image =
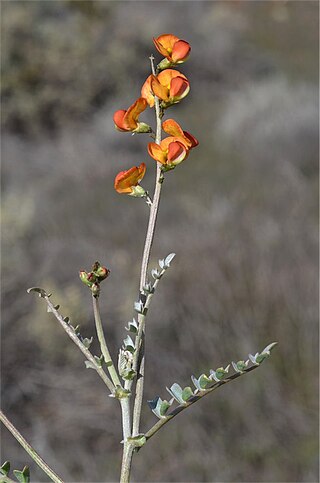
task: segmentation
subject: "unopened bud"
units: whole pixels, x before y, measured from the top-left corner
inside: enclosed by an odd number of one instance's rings
[[[100,266],[95,272],[95,273],[97,277],[99,282],[105,280],[108,276],[110,272],[106,267]]]
[[[89,276],[87,272],[83,270],[79,272],[79,276],[82,282],[86,285],[91,288],[92,284],[93,283],[89,280]]]

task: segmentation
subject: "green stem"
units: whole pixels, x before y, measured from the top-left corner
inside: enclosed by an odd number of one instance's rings
[[[0,413],[0,419],[2,422],[16,439],[35,462],[49,477],[53,482],[58,483],[63,483],[63,481],[48,465],[40,456],[36,451],[25,439],[21,434],[7,418],[1,410]],[[8,479],[7,481],[13,481]]]
[[[61,314],[55,309],[53,304],[52,304],[47,296],[42,297],[45,299],[48,306],[50,310],[54,315],[62,327],[71,339],[78,347],[84,355],[91,363],[94,367],[98,374],[106,385],[112,394],[116,391],[114,385],[107,375],[101,367],[99,367],[90,351],[87,349],[77,336],[73,329],[65,322]]]
[[[100,313],[98,298],[92,295],[93,307],[95,322],[96,330],[101,349],[106,364],[111,378],[114,385],[122,387],[121,383],[114,365],[108,348],[104,334]]]

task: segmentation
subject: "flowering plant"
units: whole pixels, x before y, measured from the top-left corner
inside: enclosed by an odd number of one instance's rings
[[[153,55],[150,57],[151,65],[151,73],[143,84],[140,97],[126,110],[122,109],[115,112],[113,118],[117,130],[134,134],[148,134],[154,140],[148,143],[147,151],[157,164],[150,163],[151,169],[155,167],[155,184],[152,199],[141,184],[146,172],[146,164],[143,162],[117,174],[114,181],[114,188],[118,193],[144,199],[149,207],[149,219],[142,258],[139,288],[139,299],[132,305],[136,315],[128,324],[126,330],[132,334],[126,336],[119,350],[117,364],[112,361],[100,314],[99,301],[102,282],[109,278],[110,270],[98,262],[94,263],[90,271],[80,270],[79,278],[91,293],[97,338],[101,349],[101,355],[93,355],[90,348],[93,338],[83,338],[77,326],[72,325],[69,319],[60,313],[59,306],[52,303],[50,294],[40,287],[31,287],[27,292],[35,292],[46,301],[48,311],[52,313],[66,333],[82,352],[86,359],[85,363],[86,367],[94,370],[106,385],[111,397],[118,401],[122,413],[123,451],[120,481],[125,483],[130,481],[133,457],[159,430],[181,412],[221,386],[255,369],[268,357],[276,343],[269,344],[260,353],[250,354],[247,359],[231,363],[224,367],[219,367],[197,377],[191,376],[193,387],[183,387],[175,381],[167,390],[170,395],[170,400],[163,399],[158,395],[147,403],[158,420],[151,428],[144,432],[141,431],[141,417],[144,389],[145,345],[146,320],[151,301],[159,283],[173,261],[175,254],[171,253],[159,261],[159,267],[149,270],[149,260],[155,232],[155,227],[163,183],[166,175],[186,160],[192,150],[198,146],[199,142],[193,135],[183,129],[175,119],[163,119],[167,109],[182,101],[187,95],[190,89],[190,83],[186,76],[173,68],[177,64],[185,63],[190,53],[190,44],[171,34],[164,34],[154,39],[154,45],[165,58],[155,67]],[[1,411],[0,419],[16,438],[33,459],[44,471],[52,481],[60,483],[63,481],[30,445]],[[144,112],[148,105],[155,110],[155,129],[139,120],[139,116]],[[27,483],[30,479],[29,469],[26,467],[21,471],[15,469],[14,474],[20,483]],[[0,469],[2,481],[7,482],[13,481],[9,476],[10,464],[6,461]],[[162,140],[162,131],[168,135]]]

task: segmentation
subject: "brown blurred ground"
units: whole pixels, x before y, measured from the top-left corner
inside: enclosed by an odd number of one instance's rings
[[[105,285],[101,303],[114,356],[125,334],[124,325],[133,315],[132,306],[137,294],[140,261],[148,208],[140,201],[117,195],[112,188],[116,172],[146,160],[149,168],[145,185],[152,188],[154,163],[145,153],[146,137],[132,137],[113,131],[112,111],[126,107],[138,96],[141,83],[149,72],[148,57],[153,50],[151,38],[170,31],[192,43],[192,56],[180,69],[191,78],[191,91],[187,99],[169,113],[198,138],[201,144],[185,163],[166,177],[152,262],[174,250],[178,255],[153,301],[148,323],[146,399],[166,395],[165,387],[176,381],[187,386],[191,376],[239,359],[275,340],[280,344],[269,361],[255,373],[216,392],[166,426],[136,457],[133,477],[136,482],[166,481],[223,482],[318,482],[318,406],[317,391],[318,353],[317,254],[318,232],[317,175],[318,143],[318,2],[172,2],[2,1],[2,202],[2,339],[2,406],[12,420],[67,482],[117,481],[120,461],[120,421],[116,403],[110,399],[94,372],[84,370],[83,359],[45,309],[44,302],[25,293],[28,286],[39,285],[53,292],[54,299],[88,337],[94,332],[88,291],[81,284],[76,273],[99,259],[113,271]],[[9,459],[15,469],[31,463],[32,481],[47,481],[6,430],[2,431],[2,460]],[[145,404],[142,430],[148,429],[156,419]]]

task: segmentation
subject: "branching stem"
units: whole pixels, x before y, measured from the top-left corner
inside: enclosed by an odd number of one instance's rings
[[[8,419],[2,411],[0,411],[0,419],[1,421],[21,445],[24,449],[31,457],[35,462],[49,477],[54,483],[63,483],[63,481],[49,466],[41,457],[36,451],[25,439],[21,434],[15,427]],[[1,481],[13,481],[9,478]]]
[[[45,299],[48,306],[50,310],[56,318],[62,327],[71,339],[78,347],[84,355],[89,362],[93,365],[98,374],[106,385],[113,395],[115,391],[115,386],[107,375],[101,367],[99,366],[91,353],[84,345],[77,336],[75,332],[64,320],[62,315],[56,310],[46,294],[43,298]]]

